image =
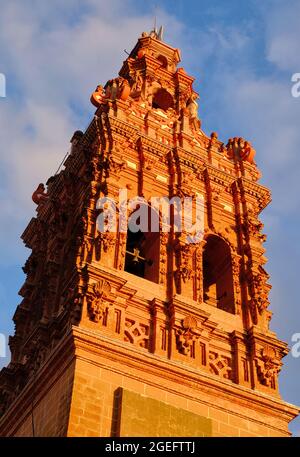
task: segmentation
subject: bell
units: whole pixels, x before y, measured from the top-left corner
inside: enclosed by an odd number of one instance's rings
[[[138,248],[134,248],[133,251],[133,257],[132,261],[135,263],[138,263],[139,261],[139,256],[140,252]]]

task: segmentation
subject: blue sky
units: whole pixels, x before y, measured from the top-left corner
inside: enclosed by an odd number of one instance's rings
[[[299,31],[300,1],[292,0],[238,0],[167,1],[93,0],[53,0],[49,2],[42,0],[0,0],[0,72],[7,76],[7,98],[0,98],[0,249],[0,332],[7,335],[13,332],[11,318],[20,298],[17,294],[24,278],[21,268],[30,252],[23,247],[19,237],[36,210],[30,197],[37,184],[53,174],[69,147],[69,141],[75,129],[85,129],[95,111],[89,101],[90,92],[99,84],[116,75],[126,55],[123,49],[131,50],[141,32],[152,28],[154,13],[165,28],[165,41],[182,50],[182,63],[186,70],[196,78],[195,88],[200,95],[199,112],[205,133],[217,131],[220,139],[225,142],[231,136],[242,136],[251,141],[257,151],[256,160],[263,174],[262,183],[271,188],[274,200],[262,216],[268,238],[266,246],[268,260],[267,269],[271,276],[271,309],[274,313],[271,326],[278,336],[290,344],[292,335],[300,332],[298,279],[300,252],[299,234],[300,178],[300,98],[291,97],[291,75],[300,71]],[[284,359],[285,363],[280,378],[281,393],[285,400],[300,405],[299,377],[300,373],[300,360],[289,355]],[[289,427],[295,434],[300,436],[300,418]],[[1,358],[0,365],[6,364],[8,359]]]

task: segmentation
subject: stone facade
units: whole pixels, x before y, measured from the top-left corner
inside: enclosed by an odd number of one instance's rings
[[[260,175],[254,160],[255,150],[242,138],[231,138],[225,146],[213,132],[209,138],[202,130],[197,111],[197,95],[192,86],[194,79],[178,66],[180,59],[179,51],[162,42],[156,33],[143,34],[120,70],[119,77],[96,89],[90,100],[98,108],[86,132],[75,132],[70,153],[62,170],[35,191],[33,198],[37,205],[37,217],[32,219],[21,238],[32,252],[24,267],[27,278],[19,293],[23,298],[14,315],[15,335],[10,338],[11,362],[0,374],[1,409],[0,436],[143,436],[180,436],[289,436],[288,424],[299,412],[298,408],[282,401],[278,389],[278,375],[288,348],[269,328],[271,313],[268,309],[269,277],[265,269],[263,226],[258,217],[271,199],[269,190],[258,183]],[[139,242],[131,233],[117,231],[101,233],[97,228],[97,219],[102,212],[97,202],[102,197],[118,200],[120,189],[126,189],[128,200],[138,196],[149,202],[152,196],[183,199],[187,196],[203,199],[204,229],[202,240],[191,244],[186,230],[163,231],[164,219],[159,215],[159,232],[154,234],[145,229]],[[120,225],[120,212],[116,218],[116,226]]]

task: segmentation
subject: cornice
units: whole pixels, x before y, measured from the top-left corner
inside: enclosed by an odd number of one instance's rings
[[[209,164],[207,164],[206,167],[207,172],[209,179],[213,181],[218,184],[226,185],[227,186],[231,186],[237,179],[237,177],[223,171]]]
[[[270,190],[262,185],[255,182],[250,181],[243,177],[238,178],[238,183],[241,189],[247,194],[254,197],[254,198],[258,200],[259,206],[260,211],[261,211],[270,203],[272,199]]]
[[[189,151],[179,146],[177,146],[172,149],[176,152],[176,157],[180,164],[183,164],[197,171],[199,167],[203,167],[202,166],[207,164],[207,158],[202,158],[199,154],[192,151]],[[207,150],[203,148],[203,154],[207,154]]]
[[[152,153],[152,154],[157,155],[158,151],[161,155],[166,156],[172,149],[171,147],[164,144],[156,140],[146,136],[142,135],[140,135],[137,141],[139,146],[140,144],[144,152]]]
[[[127,367],[127,374],[129,367],[139,369],[142,365],[144,374],[156,375],[167,381],[171,381],[182,384],[182,392],[184,392],[184,386],[203,391],[216,395],[221,398],[230,398],[237,403],[249,409],[249,401],[254,409],[260,410],[265,413],[267,409],[275,416],[281,417],[285,415],[291,420],[299,413],[300,408],[285,402],[279,398],[236,384],[231,381],[217,377],[200,369],[192,368],[191,366],[183,365],[179,362],[147,352],[143,352],[124,342],[109,337],[109,336],[88,330],[83,328],[73,327],[73,331],[76,356],[89,361],[91,357],[87,354],[95,354],[97,358],[101,355]],[[96,363],[94,357],[92,363]]]

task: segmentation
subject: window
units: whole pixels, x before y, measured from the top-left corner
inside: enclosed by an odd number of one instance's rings
[[[157,58],[158,61],[159,59],[160,63],[161,61],[162,67],[167,69],[168,67],[168,60],[165,56],[161,55],[160,54]]]
[[[228,245],[223,239],[213,235],[208,237],[203,254],[203,279],[204,301],[209,304],[228,312],[233,313],[235,308],[234,303],[234,291],[230,249]]]
[[[128,226],[132,228],[130,222],[131,217],[135,219],[135,223],[140,229],[136,231],[131,230],[128,227],[127,236],[125,263],[125,271],[148,280],[158,283],[159,281],[159,261],[160,235],[158,231],[151,231],[151,217],[153,222],[154,217],[158,221],[158,216],[156,212],[145,205],[141,205],[130,217]],[[142,215],[147,215],[147,220],[141,221]],[[146,211],[142,212],[142,207],[146,208]],[[154,226],[159,228],[159,224]],[[136,216],[138,211],[140,215]]]
[[[159,108],[165,111],[166,111],[170,108],[174,108],[174,101],[172,95],[165,89],[160,88],[156,91],[153,97],[152,106],[154,108]]]

